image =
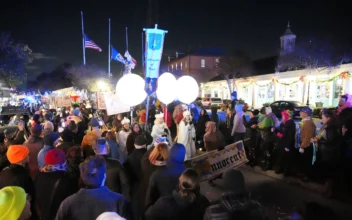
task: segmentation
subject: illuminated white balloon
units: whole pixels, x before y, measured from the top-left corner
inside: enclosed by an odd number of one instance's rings
[[[158,79],[158,87],[156,91],[157,96],[159,100],[165,104],[169,104],[176,99],[176,83],[177,81],[174,75],[170,73],[166,72],[165,71]]]
[[[194,78],[190,76],[186,75],[181,77],[177,80],[176,89],[177,87],[177,96],[179,100],[180,101],[186,104],[189,104],[193,102],[198,97],[199,93],[199,88],[198,84]]]
[[[147,94],[144,89],[144,79],[140,76],[136,74],[131,73],[125,75],[117,82],[116,89],[116,93],[122,102],[127,105],[131,106],[135,106],[139,104],[144,101],[147,95]]]

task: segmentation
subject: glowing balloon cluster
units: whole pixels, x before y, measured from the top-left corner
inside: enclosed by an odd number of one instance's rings
[[[199,93],[199,89],[198,84],[194,78],[187,75],[180,77],[177,81],[173,74],[166,72],[159,77],[158,82],[157,96],[160,101],[166,104],[169,104],[177,98],[182,102],[186,104],[190,104],[198,97]]]
[[[176,83],[177,81],[174,75],[168,72],[164,72],[158,79],[158,86],[156,92],[158,99],[162,102],[167,105],[168,104],[175,100],[176,96]]]
[[[122,102],[127,105],[131,106],[135,106],[139,104],[144,101],[147,95],[147,94],[144,89],[145,83],[144,79],[140,76],[136,74],[131,73],[125,75],[117,82],[116,89],[116,93]]]

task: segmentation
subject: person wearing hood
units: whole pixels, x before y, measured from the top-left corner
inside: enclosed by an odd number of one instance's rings
[[[231,134],[231,136],[233,136],[235,142],[242,140],[243,142],[246,130],[246,129],[243,122],[243,105],[241,104],[236,104],[235,106],[235,110],[236,114],[235,114],[233,126]]]
[[[278,130],[277,134],[276,134],[278,138],[277,144],[279,153],[279,158],[278,165],[279,165],[275,172],[277,174],[284,173],[284,175],[288,175],[290,172],[292,164],[292,161],[291,161],[294,156],[295,147],[295,143],[296,125],[292,118],[291,114],[292,113],[288,110],[281,112],[282,117],[282,121]]]
[[[126,208],[126,199],[121,195],[111,191],[105,186],[106,172],[106,162],[104,158],[100,156],[91,156],[80,164],[80,170],[82,181],[86,187],[81,189],[76,193],[66,198],[61,204],[56,216],[56,220],[79,220],[84,219],[88,220],[92,219],[93,220],[99,217],[103,212],[115,212],[124,217],[127,215]]]
[[[109,154],[110,150],[108,144],[104,138],[101,138],[96,140],[93,146],[93,149],[96,155],[99,155],[103,157],[106,161],[106,180],[105,184],[111,191],[122,194],[126,197],[125,198],[129,200],[129,190],[130,192],[129,182],[125,171],[123,167],[119,161],[115,159],[111,158],[109,158]]]
[[[38,166],[40,170],[45,164],[45,156],[49,150],[53,149],[58,145],[60,137],[59,134],[55,133],[50,133],[44,136],[44,147],[39,151],[37,159],[38,163]]]
[[[126,145],[127,139],[129,135],[131,132],[130,124],[130,120],[128,118],[124,117],[125,118],[121,121],[122,127],[120,131],[118,131],[117,136],[117,142],[119,146],[120,154],[120,161],[122,164],[124,163],[126,159],[128,154],[127,152]]]
[[[173,190],[175,190],[178,183],[178,179],[185,170],[184,164],[184,160],[186,152],[185,146],[181,144],[176,143],[170,150],[169,157],[165,167],[159,169],[153,173],[150,179],[147,191],[146,200],[146,208],[154,204],[160,197],[172,195]]]
[[[194,219],[202,219],[204,215],[206,209],[210,204],[208,200],[205,196],[200,193],[200,179],[199,175],[196,170],[188,169],[183,172],[179,178],[178,185],[177,189],[174,190],[171,195],[159,198],[153,206],[149,207],[145,215],[146,220],[161,220],[163,219],[174,220],[183,219],[181,220]]]
[[[31,135],[27,141],[24,144],[29,150],[30,151],[28,168],[29,167],[30,174],[33,180],[34,180],[39,171],[38,162],[38,155],[41,150],[44,146],[44,139],[40,137],[40,136],[42,132],[42,126],[38,125],[36,125],[31,128]]]
[[[210,121],[206,123],[206,128],[204,138],[204,145],[207,152],[224,148],[226,144],[224,138],[222,134],[217,128],[215,123],[211,121]]]
[[[177,136],[177,143],[181,144],[186,147],[186,153],[184,161],[185,160],[189,160],[192,158],[196,155],[195,142],[195,130],[191,114],[191,113],[187,110],[183,112],[183,118],[179,124],[179,128]]]
[[[155,119],[151,134],[152,138],[153,136],[153,142],[151,143],[154,143],[157,139],[158,138],[162,136],[166,136],[170,144],[172,143],[171,133],[167,125],[164,121],[164,114],[162,113],[160,113],[155,115]]]
[[[40,219],[53,220],[55,219],[56,213],[62,201],[67,197],[75,193],[78,189],[77,185],[71,185],[71,181],[69,179],[65,174],[66,170],[66,166],[65,159],[66,161],[65,153],[60,149],[52,149],[46,154],[45,159],[45,164],[41,171],[37,176],[34,183],[36,194],[35,201],[35,205],[38,215]]]
[[[29,220],[32,214],[30,209],[31,205],[30,200],[27,195],[23,188],[16,186],[10,186],[0,189],[0,219],[7,220]]]
[[[207,208],[204,216],[204,220],[215,220],[246,219],[251,219],[266,220],[265,216],[260,204],[250,199],[249,195],[246,191],[245,186],[245,182],[243,174],[239,170],[230,169],[223,174],[223,182],[222,187],[225,191],[222,195],[219,202]],[[256,218],[250,218],[252,209],[258,209],[259,212],[257,213]]]

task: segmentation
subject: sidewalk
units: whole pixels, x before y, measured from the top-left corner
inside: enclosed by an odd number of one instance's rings
[[[283,181],[291,185],[293,185],[298,186],[302,188],[307,189],[312,192],[319,194],[322,194],[324,191],[324,186],[325,185],[314,182],[304,182],[300,180],[300,178],[289,176],[290,177],[285,177],[281,174],[275,174],[275,171],[273,170],[264,171],[258,166],[253,167],[253,168],[248,165],[246,165],[242,167],[245,169],[250,170],[254,172],[262,174],[275,179]],[[348,196],[344,193],[337,193],[334,198],[342,202],[344,202],[352,204],[352,198]]]

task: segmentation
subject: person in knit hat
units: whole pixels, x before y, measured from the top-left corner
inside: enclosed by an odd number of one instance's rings
[[[121,217],[126,217],[126,202],[124,197],[117,193],[111,191],[105,186],[106,172],[106,162],[104,158],[100,156],[91,156],[80,164],[81,177],[86,187],[81,189],[76,193],[65,199],[61,204],[56,216],[56,220],[65,220],[96,219],[104,212],[117,212]]]
[[[29,152],[28,148],[22,145],[11,145],[8,149],[7,154],[7,158],[11,164],[0,172],[0,189],[7,186],[18,186],[24,189],[27,194],[34,198],[34,186],[32,178],[30,176],[29,170],[25,167],[28,163],[29,159]],[[34,207],[33,202],[31,209],[33,216],[36,216]]]
[[[45,163],[45,156],[49,150],[54,149],[59,142],[60,137],[58,133],[53,133],[55,132],[51,133],[50,133],[44,136],[44,145],[43,150],[42,148],[38,154],[38,166],[40,170],[44,165]]]
[[[149,187],[148,185],[146,200],[146,208],[154,204],[160,197],[172,195],[173,190],[175,190],[178,184],[178,180],[180,176],[185,170],[184,164],[184,160],[186,153],[186,149],[184,145],[176,143],[170,150],[168,160],[165,167],[158,170],[154,172],[150,178]]]
[[[16,186],[9,186],[1,189],[0,190],[0,219],[3,220],[28,220],[31,216],[32,214],[30,208],[30,203],[27,197],[26,193],[23,188]]]
[[[29,158],[29,162],[28,166],[30,171],[30,175],[34,181],[35,177],[39,171],[38,162],[38,155],[40,151],[44,146],[44,141],[42,137],[40,137],[40,136],[42,132],[42,126],[40,125],[36,125],[31,128],[31,135],[27,141],[23,144],[29,149],[30,153]]]
[[[55,219],[56,213],[62,201],[69,196],[76,192],[78,186],[74,186],[68,177],[65,173],[66,169],[66,165],[65,163],[66,159],[64,151],[58,148],[49,150],[45,157],[45,164],[36,178],[34,183],[35,191],[41,193],[36,193],[35,202],[36,210],[38,211],[38,215],[40,219],[46,219],[51,220]]]

